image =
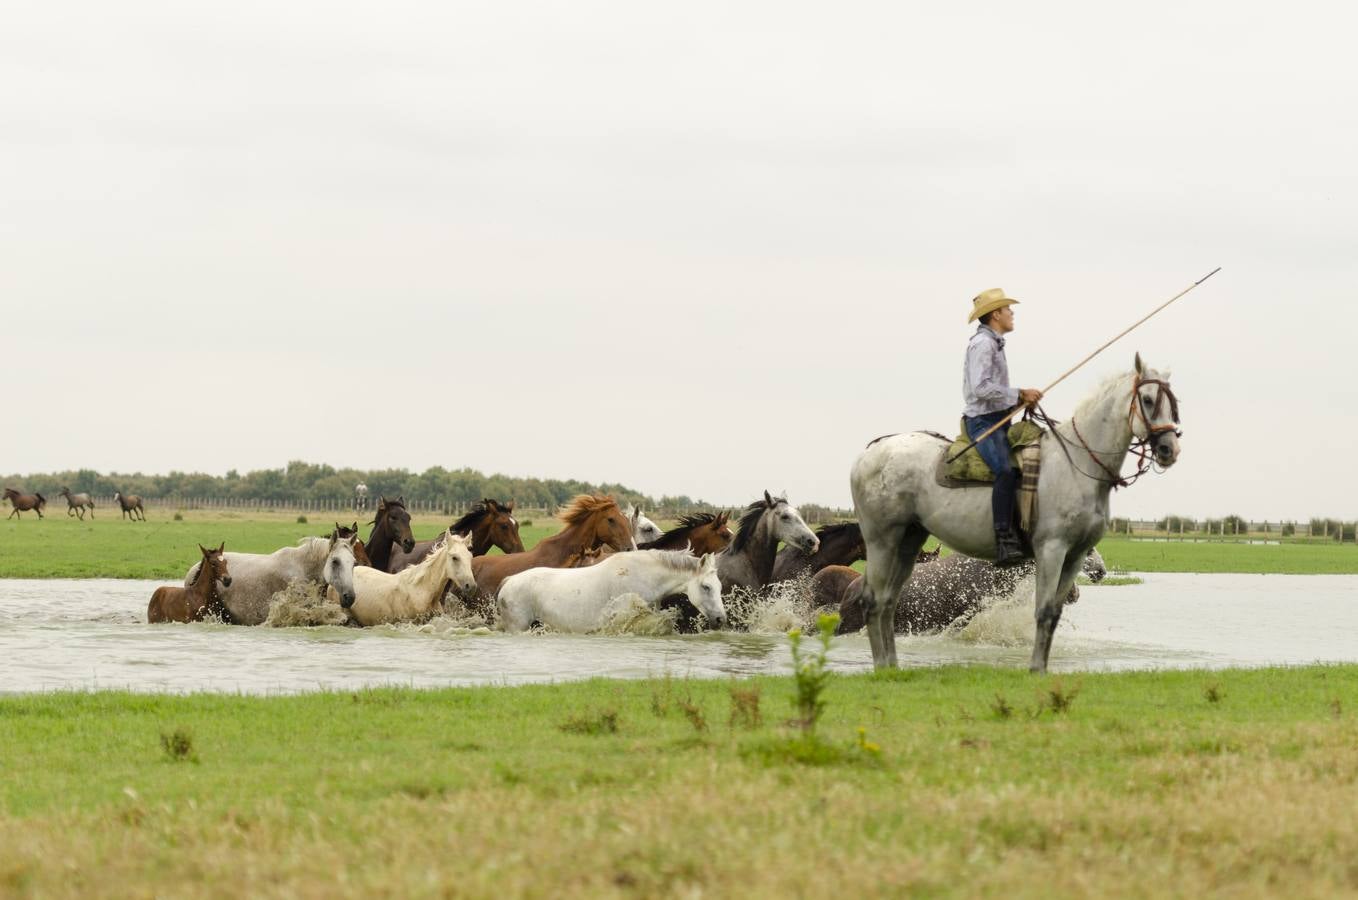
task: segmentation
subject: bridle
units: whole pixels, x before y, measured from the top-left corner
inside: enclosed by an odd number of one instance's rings
[[[1127,419],[1134,438],[1127,450],[1137,456],[1137,470],[1129,476],[1122,476],[1103,461],[1100,452],[1116,455],[1117,451],[1094,451],[1082,436],[1073,416],[1069,423],[1081,447],[1107,475],[1106,479],[1085,471],[1076,464],[1070,453],[1067,439],[1062,436],[1057,427],[1060,423],[1050,417],[1037,405],[1035,414],[1030,410],[1028,415],[1048,426],[1074,469],[1085,477],[1111,485],[1113,489],[1129,486],[1152,469],[1162,470],[1155,461],[1153,449],[1161,435],[1172,432],[1177,437],[1181,436],[1178,402],[1169,384],[1161,379],[1143,378],[1138,372],[1134,377]],[[1158,388],[1149,419],[1144,412],[1140,390],[1143,385],[1154,385]],[[1159,418],[1167,401],[1172,424],[1154,425],[1150,418]],[[1144,436],[1137,434],[1137,419],[1145,431]]]

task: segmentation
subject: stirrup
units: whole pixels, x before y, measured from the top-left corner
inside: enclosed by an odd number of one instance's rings
[[[1023,564],[1027,558],[1015,533],[1011,529],[996,530],[996,558],[993,564],[999,568],[1006,568]]]

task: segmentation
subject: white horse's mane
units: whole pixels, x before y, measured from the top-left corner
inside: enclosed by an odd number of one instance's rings
[[[1079,403],[1071,417],[1080,420],[1087,419],[1091,411],[1104,402],[1109,395],[1123,388],[1134,374],[1133,372],[1124,372],[1108,376],[1097,388],[1093,393]]]
[[[670,568],[676,569],[687,572],[696,572],[701,569],[702,559],[694,555],[688,550],[665,550],[653,549],[633,552],[650,554],[650,558],[660,562]],[[614,556],[622,556],[621,553]]]

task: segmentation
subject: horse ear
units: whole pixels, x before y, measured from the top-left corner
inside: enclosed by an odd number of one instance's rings
[[[356,533],[357,533],[359,528],[358,523],[356,521],[353,523],[352,530]]]
[[[504,507],[504,511],[507,513],[512,512],[515,505],[515,501],[511,499]]]
[[[216,552],[220,554],[224,552],[224,541],[222,541],[219,546],[219,547]]]
[[[199,542],[199,547],[202,555],[206,557],[211,552],[200,543]]]
[[[1140,357],[1139,350],[1135,355],[1135,363],[1134,363],[1136,374],[1144,376],[1144,365],[1141,357]]]
[[[764,496],[765,502],[767,506],[772,507],[774,504],[772,498],[767,490],[764,490]]]
[[[706,570],[715,569],[716,565],[715,555],[711,553],[707,553],[702,556],[701,561],[701,569]]]

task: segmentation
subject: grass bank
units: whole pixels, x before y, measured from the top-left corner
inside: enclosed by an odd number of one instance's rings
[[[61,694],[0,698],[6,736],[0,756],[0,892],[10,895],[517,896],[778,896],[940,894],[1193,896],[1208,893],[1328,895],[1358,890],[1358,666],[1301,669],[1034,677],[1004,670],[953,668],[834,678],[828,688],[820,766],[799,762],[782,721],[791,714],[791,681],[643,681],[429,691],[382,690],[275,698]]]
[[[197,545],[225,541],[228,549],[249,552],[271,552],[302,537],[327,532],[334,522],[314,517],[307,523],[298,523],[296,513],[269,513],[261,511],[193,510],[182,512],[183,519],[155,518],[146,523],[130,523],[110,514],[82,522],[59,514],[40,521],[32,517],[0,522],[0,578],[99,577],[178,579],[198,557]],[[1304,542],[1263,545],[1220,543],[1141,542],[1119,537],[1107,537],[1099,546],[1110,568],[1127,571],[1158,572],[1333,574],[1358,574],[1358,546]],[[450,523],[445,517],[415,516],[412,529],[419,540],[434,537]],[[559,529],[557,522],[544,520],[520,528],[526,548]]]

